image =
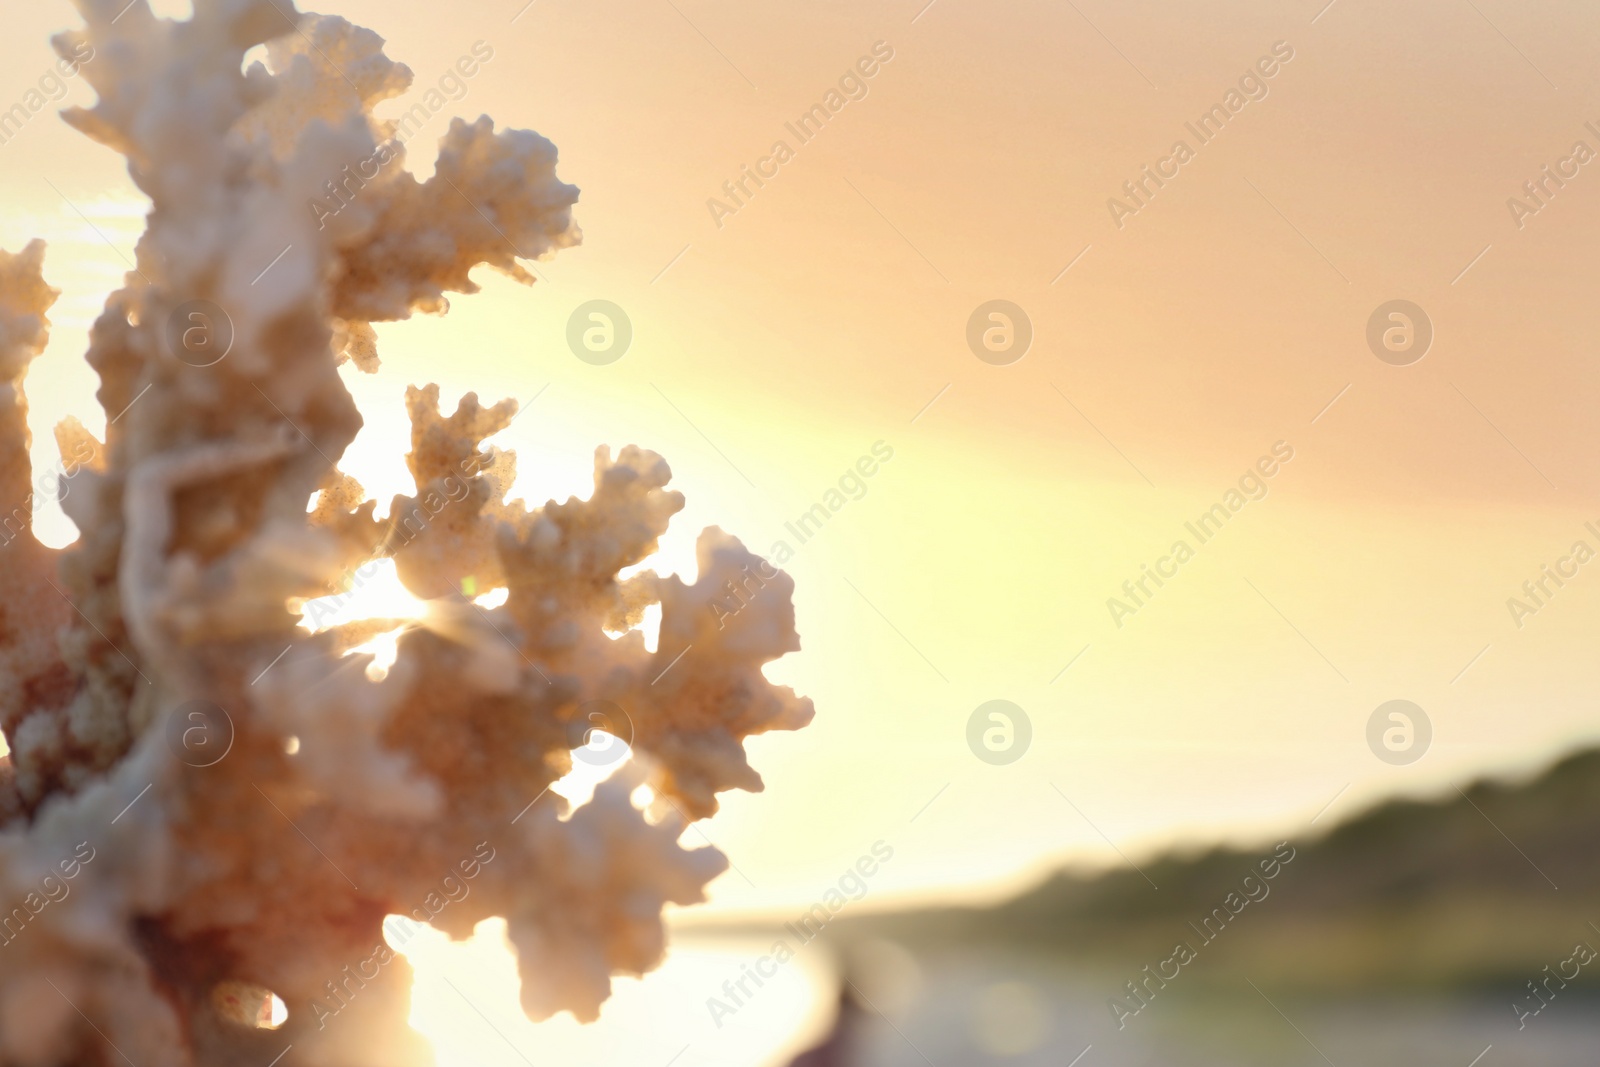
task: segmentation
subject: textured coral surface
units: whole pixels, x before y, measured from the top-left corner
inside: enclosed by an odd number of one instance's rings
[[[190,22],[156,19],[142,0],[74,0],[86,25],[55,40],[61,55],[95,53],[82,71],[99,100],[65,119],[123,156],[151,207],[136,264],[93,327],[89,354],[109,428],[102,443],[72,420],[57,428],[61,470],[31,471],[22,380],[49,333],[43,245],[0,256],[0,497],[12,511],[0,543],[0,724],[12,748],[0,775],[0,1064],[265,1065],[292,1043],[296,1063],[347,1067],[428,1063],[428,1051],[408,1026],[410,973],[383,941],[384,916],[422,914],[456,937],[490,916],[506,918],[530,1016],[595,1016],[615,974],[642,974],[663,956],[662,906],[694,903],[727,863],[714,849],[679,846],[686,822],[713,814],[718,791],[762,787],[742,748],[747,735],[806,724],[811,703],[764,680],[762,665],[798,648],[786,575],[730,620],[718,602],[763,562],[716,528],[701,534],[695,583],[638,569],[683,503],[660,456],[636,448],[596,453],[594,495],[533,509],[504,499],[515,457],[482,444],[514,417],[513,401],[483,408],[470,393],[446,416],[435,386],[410,391],[412,497],[396,497],[385,520],[336,463],[363,424],[337,368],[378,369],[373,323],[444,310],[482,263],[531,284],[519,262],[576,244],[575,188],[556,179],[556,148],[536,133],[456,120],[442,139],[434,177],[418,183],[373,106],[406,90],[411,71],[384,56],[380,37],[337,18],[298,14],[288,0],[196,0]],[[384,556],[429,610],[404,624],[394,665],[381,677],[359,646],[396,623],[380,620],[313,631],[299,624],[306,601],[336,593],[358,566]],[[575,811],[547,788],[568,770],[600,707],[636,758]],[[61,552],[39,545],[26,524],[33,494],[60,492],[82,537]],[[436,910],[442,876],[473,881],[470,895]],[[635,627],[653,603],[662,609],[657,652]],[[262,1028],[272,992],[288,1007],[281,1029]],[[245,52],[263,43],[268,61],[243,68]],[[500,588],[505,602],[488,609],[472,599]]]

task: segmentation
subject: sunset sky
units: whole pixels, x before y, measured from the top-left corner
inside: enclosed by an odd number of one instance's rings
[[[411,144],[411,166],[430,173],[433,143],[455,115],[539,130],[561,148],[560,177],[581,187],[582,245],[542,264],[532,290],[485,272],[483,294],[455,299],[449,316],[380,326],[381,372],[346,375],[368,422],[345,464],[381,502],[405,486],[403,392],[410,383],[532,403],[500,443],[517,449],[528,500],[587,493],[594,446],[636,443],[664,454],[689,502],[663,547],[662,568],[692,571],[694,535],[714,523],[763,553],[787,541],[804,649],[767,670],[816,700],[815,724],[749,745],[768,792],[732,795],[703,831],[736,865],[712,890],[720,908],[805,907],[880,838],[894,847],[864,906],[994,895],[1062,860],[1113,865],[1168,845],[1305,832],[1391,793],[1436,793],[1480,773],[1519,774],[1596,735],[1600,562],[1591,562],[1519,621],[1506,603],[1581,540],[1600,551],[1600,469],[1592,442],[1600,163],[1572,163],[1537,203],[1522,187],[1600,140],[1594,18],[1573,6],[1488,0],[1232,2],[1201,11],[1153,0],[734,3],[729,0],[488,0],[444,8],[423,0],[336,0],[327,10],[378,30],[418,77],[398,116],[483,41],[495,54]],[[0,248],[48,239],[47,277],[62,290],[51,348],[28,376],[37,465],[52,461],[49,427],[69,412],[102,427],[83,353],[88,324],[129,263],[145,205],[113,155],[63,126],[53,112],[91,94],[78,80],[0,146]],[[26,98],[55,67],[47,35],[77,22],[66,0],[15,6],[0,44],[0,111]],[[1389,766],[1367,749],[1367,719],[1390,699],[1414,700],[1432,720],[1433,748],[1412,766]],[[622,306],[634,326],[632,349],[606,367],[580,361],[564,340],[574,308],[596,298]],[[968,317],[992,299],[1020,305],[1035,331],[1025,358],[996,367],[967,347]],[[1024,708],[1034,737],[1020,761],[993,767],[967,748],[968,717],[996,698]],[[1367,347],[1368,317],[1401,298],[1425,310],[1435,336],[1420,362],[1395,367]],[[1292,454],[1206,544],[1186,531],[1281,442]],[[785,528],[820,502],[879,444],[893,453],[804,545]],[[1195,552],[1134,614],[1115,619],[1107,603],[1184,539]],[[1191,154],[1131,215],[1107,205],[1183,140]],[[1246,101],[1204,144],[1188,129],[1233,89]],[[787,128],[835,90],[842,104],[808,142]],[[772,175],[735,206],[723,187],[759,165]],[[55,511],[39,520],[52,544],[73,536]]]

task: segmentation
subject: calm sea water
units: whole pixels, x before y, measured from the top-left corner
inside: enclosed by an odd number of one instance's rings
[[[848,946],[872,965],[851,975],[872,1006],[851,1013],[850,1064],[861,1067],[1329,1067],[1592,1067],[1600,1058],[1600,1004],[1574,996],[1557,1000],[1519,1031],[1510,1004],[1514,993],[1467,998],[1382,997],[1309,1000],[1258,990],[1174,984],[1119,1030],[1106,1004],[1124,977],[1089,973],[1033,957],[981,952],[919,958],[892,946]],[[456,945],[429,931],[407,948],[417,972],[413,1024],[433,1040],[442,1067],[781,1067],[835,1027],[840,972],[828,946],[810,946],[767,978],[729,1014],[709,1010],[710,997],[734,1005],[724,987],[769,950],[771,940],[680,941],[662,968],[641,980],[620,980],[598,1023],[581,1027],[565,1017],[535,1025],[524,1019],[517,1004],[514,963],[499,923],[489,923],[472,940]]]
[[[801,952],[757,987],[747,977],[744,988],[753,992],[729,1014],[709,1010],[708,998],[732,1005],[722,985],[744,977],[744,967],[767,953],[771,941],[678,942],[661,968],[640,980],[619,979],[598,1023],[582,1027],[564,1015],[540,1024],[529,1023],[518,1005],[515,963],[499,921],[483,924],[474,938],[457,944],[428,929],[406,945],[406,954],[416,969],[411,1022],[433,1042],[440,1067],[545,1067],[757,1067],[781,1067],[831,1027],[836,990],[832,961],[820,952]]]

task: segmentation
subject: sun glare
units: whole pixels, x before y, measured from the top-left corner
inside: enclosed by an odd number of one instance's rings
[[[343,575],[340,592],[329,596],[308,600],[297,606],[302,614],[301,627],[317,632],[354,622],[377,618],[420,619],[426,614],[426,602],[412,594],[399,579],[393,559],[378,559],[369,561]]]
[[[470,939],[457,943],[430,927],[422,927],[399,951],[415,969],[410,1023],[433,1043],[439,1067],[525,1067],[529,1063],[559,1063],[582,1067],[622,1064],[672,1064],[676,1067],[709,1067],[730,1064],[764,1067],[785,1063],[829,1025],[829,1001],[834,979],[832,961],[822,953],[802,951],[735,1014],[714,1024],[704,1002],[729,979],[741,977],[743,964],[769,950],[763,943],[678,944],[661,968],[642,979],[617,979],[613,996],[602,1009],[601,1025],[581,1026],[565,1014],[535,1025],[519,1009],[516,961],[501,918],[481,922]]]

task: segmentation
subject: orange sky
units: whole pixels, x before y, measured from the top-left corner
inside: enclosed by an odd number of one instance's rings
[[[691,502],[664,554],[683,567],[698,527],[715,522],[763,550],[790,540],[804,650],[769,671],[817,699],[814,726],[751,744],[770,791],[732,799],[705,831],[739,866],[715,890],[730,908],[811,900],[878,838],[896,845],[873,902],[986,890],[1061,856],[1110,863],[1167,842],[1300,828],[1343,788],[1334,816],[1386,792],[1438,790],[1477,771],[1525,768],[1593,734],[1600,565],[1584,568],[1518,629],[1505,602],[1600,521],[1600,475],[1586,431],[1600,381],[1592,351],[1600,165],[1584,166],[1519,228],[1506,201],[1584,140],[1598,151],[1593,19],[1561,4],[1358,1],[1208,4],[825,2],[796,7],[688,0],[479,0],[441,10],[422,0],[341,0],[327,9],[379,30],[419,80],[398,114],[481,40],[496,54],[411,146],[419,169],[452,113],[538,129],[561,146],[561,177],[580,186],[584,245],[549,262],[531,292],[494,277],[446,316],[380,328],[384,370],[352,382],[369,420],[348,464],[382,501],[400,485],[401,395],[413,381],[538,401],[510,433],[532,499],[582,490],[594,444],[636,442],[665,454]],[[54,344],[28,381],[41,460],[55,418],[91,412],[83,333],[138,234],[140,201],[113,156],[62,126],[51,105],[0,148],[0,246],[49,237],[48,276],[64,290]],[[1120,628],[1106,606],[1280,440],[1295,452],[1251,501]],[[75,22],[64,0],[14,10],[0,50],[0,109],[24,98],[54,64],[46,36]],[[1372,709],[1394,697],[1417,701],[1434,721],[1433,750],[1411,767],[1381,763],[1363,739]],[[624,306],[636,329],[632,350],[609,367],[579,362],[563,340],[572,309],[596,297]],[[1364,337],[1373,309],[1398,297],[1421,305],[1436,333],[1425,359],[1403,368],[1376,359]],[[972,709],[1002,697],[1027,710],[1033,747],[1009,767],[981,763],[965,743]],[[968,316],[994,298],[1024,307],[1036,333],[1025,359],[993,367],[967,349]],[[784,531],[881,440],[895,456],[803,547]],[[1186,130],[1280,42],[1293,54],[1208,144]],[[1106,202],[1183,137],[1194,155],[1119,229]],[[880,43],[894,53],[804,145],[788,129]],[[793,153],[731,216],[706,205],[781,140]]]

